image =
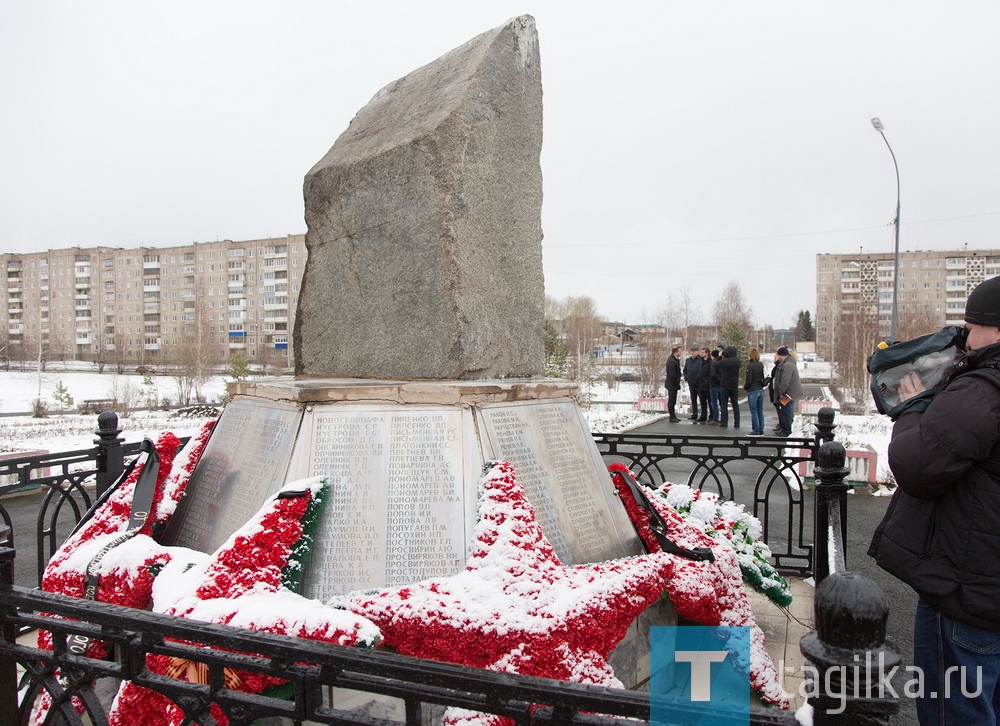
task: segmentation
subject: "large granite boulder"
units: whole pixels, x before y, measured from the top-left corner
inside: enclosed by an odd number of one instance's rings
[[[383,88],[363,107],[327,154],[307,174],[304,187],[308,261],[299,298],[294,337],[297,375],[397,379],[480,379],[541,374],[544,364],[542,336],[544,297],[541,246],[542,179],[539,161],[542,138],[542,96],[537,35],[533,18],[524,15],[478,37]]]

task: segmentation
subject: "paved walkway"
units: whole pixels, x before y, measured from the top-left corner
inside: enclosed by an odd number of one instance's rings
[[[799,640],[814,628],[814,589],[811,580],[789,579],[793,600],[787,610],[780,608],[763,595],[751,591],[749,598],[758,624],[764,633],[766,649],[778,671],[783,686],[792,698],[792,710],[796,709],[806,701],[801,695],[804,674],[803,669],[804,659],[799,649]]]

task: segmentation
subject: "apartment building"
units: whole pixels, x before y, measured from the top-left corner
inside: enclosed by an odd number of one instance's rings
[[[965,303],[969,293],[983,280],[1000,275],[1000,249],[953,251],[913,251],[900,253],[897,302],[897,339],[904,340],[937,330],[946,325],[962,325]],[[819,254],[816,260],[816,315],[817,353],[829,360],[838,335],[845,334],[845,326],[858,326],[863,319],[875,321],[879,338],[888,338],[891,325],[894,274],[893,253],[876,254]]]
[[[127,249],[106,247],[72,248],[25,254],[0,254],[0,308],[6,319],[0,331],[5,359],[33,360],[40,354],[47,360],[85,360],[128,366],[171,364],[193,347],[217,363],[225,363],[234,351],[242,351],[251,363],[283,371],[293,365],[290,337],[306,257],[304,234],[238,242],[229,240],[172,247]]]

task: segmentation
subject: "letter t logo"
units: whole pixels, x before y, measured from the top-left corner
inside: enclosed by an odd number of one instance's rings
[[[675,652],[676,661],[691,663],[691,697],[692,701],[702,702],[711,700],[711,663],[722,663],[728,655],[727,651],[707,651],[679,650]]]

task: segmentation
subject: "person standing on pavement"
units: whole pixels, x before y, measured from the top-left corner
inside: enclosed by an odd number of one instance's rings
[[[709,377],[709,391],[710,419],[707,425],[719,425],[719,402],[720,382],[718,368],[719,354],[719,350],[712,350],[709,365],[710,372]]]
[[[665,388],[667,392],[668,400],[668,410],[670,422],[677,423],[681,421],[676,415],[676,404],[678,392],[681,384],[680,346],[675,346],[667,360],[665,374]]]
[[[765,378],[763,365],[760,359],[760,354],[757,348],[751,348],[748,353],[749,360],[746,367],[744,389],[747,393],[748,402],[751,418],[751,435],[764,435],[764,419],[763,406]]]
[[[689,352],[689,358],[685,361],[683,371],[683,377],[688,386],[691,399],[691,414],[689,419],[693,421],[699,418],[698,410],[699,396],[699,384],[701,371],[702,361],[697,347],[692,347]]]
[[[739,374],[741,365],[736,346],[726,346],[717,365],[720,382],[719,404],[720,412],[720,428],[727,428],[729,420],[729,404],[731,403],[733,411],[733,422],[734,428],[740,428],[740,413],[738,400]]]
[[[700,423],[704,423],[708,420],[709,406],[709,397],[711,366],[710,367],[711,360],[710,351],[707,347],[701,349],[702,366],[701,364],[698,393],[701,409],[700,417],[696,420]]]
[[[979,284],[966,299],[967,351],[925,410],[903,413],[894,424],[888,452],[889,465],[898,485],[881,524],[876,529],[869,551],[879,566],[913,588],[918,596],[914,627],[914,665],[923,678],[915,706],[920,724],[997,724],[1000,711],[1000,464],[1000,277]],[[901,401],[925,390],[917,375],[908,373],[898,388]]]
[[[795,359],[791,356],[788,347],[782,346],[775,353],[775,368],[773,374],[773,397],[772,401],[777,409],[779,422],[775,433],[780,436],[789,436],[791,432],[795,408],[797,400],[801,399],[803,392]]]

